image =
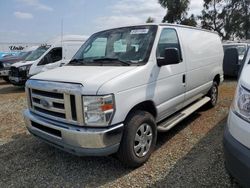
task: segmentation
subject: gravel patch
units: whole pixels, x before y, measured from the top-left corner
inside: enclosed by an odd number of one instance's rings
[[[239,185],[228,175],[224,166],[223,150],[222,141],[224,127],[226,123],[226,119],[225,119],[211,130],[208,134],[195,145],[190,152],[189,152],[172,167],[168,173],[166,173],[164,178],[156,182],[149,187],[239,187]]]
[[[22,112],[26,107],[26,99],[24,91],[24,88],[16,87],[13,86],[5,83],[6,82],[1,81],[0,84],[0,123],[1,121],[0,130],[0,145],[2,145],[7,142],[11,141],[19,134],[27,133],[23,120]]]
[[[156,187],[175,186],[175,187],[188,185],[199,186],[234,186],[224,170],[223,165],[222,149],[220,143],[222,138],[223,126],[222,121],[225,121],[234,93],[236,82],[233,80],[223,84],[220,88],[219,104],[214,108],[210,109],[202,108],[198,111],[175,127],[167,133],[159,135],[156,149],[147,163],[141,167],[136,169],[128,169],[122,166],[120,162],[114,157],[77,157],[54,148],[44,143],[27,133],[22,117],[22,111],[26,106],[26,102],[24,90],[10,85],[0,85],[0,119],[1,123],[0,130],[0,187],[107,187]],[[189,174],[192,179],[187,181],[183,176]],[[214,130],[219,132],[214,137],[208,135],[213,135]],[[173,181],[175,174],[180,174],[176,177],[178,181]],[[200,144],[205,139],[209,139],[205,144]],[[218,182],[222,181],[221,184],[213,184],[213,181]],[[202,163],[204,163],[205,168],[199,167]],[[206,181],[206,173],[210,176]]]

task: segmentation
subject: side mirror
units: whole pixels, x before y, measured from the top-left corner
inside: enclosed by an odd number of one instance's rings
[[[180,63],[181,59],[180,61],[180,53],[178,49],[176,48],[166,48],[164,52],[164,57],[162,58],[158,58],[157,61],[158,66],[162,66],[176,64]]]
[[[239,64],[239,59],[238,50],[235,48],[229,48],[227,49],[226,49],[224,53],[223,66],[223,70],[225,75],[233,76],[237,76],[238,75],[239,67],[238,62]]]

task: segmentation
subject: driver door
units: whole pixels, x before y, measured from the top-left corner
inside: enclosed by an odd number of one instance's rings
[[[164,28],[161,33],[161,35],[158,43],[157,50],[156,54],[157,58],[163,58],[164,56],[165,49],[170,48],[177,48],[180,54],[181,62],[177,64],[169,65],[158,67],[159,71],[157,81],[157,85],[156,89],[158,94],[155,100],[157,103],[157,109],[159,114],[158,121],[163,119],[183,108],[184,99],[185,95],[186,88],[185,90],[186,83],[185,85],[186,63],[183,57],[182,48],[178,35],[177,30],[173,28]]]

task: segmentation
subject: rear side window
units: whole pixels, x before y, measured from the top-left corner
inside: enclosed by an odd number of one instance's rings
[[[164,57],[164,52],[166,48],[177,48],[179,51],[181,59],[182,59],[181,50],[180,46],[179,41],[176,30],[175,29],[171,29],[167,28],[165,29],[163,29],[161,34],[157,49],[157,58],[162,57]]]

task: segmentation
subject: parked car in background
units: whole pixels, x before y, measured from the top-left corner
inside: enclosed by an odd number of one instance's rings
[[[246,187],[250,187],[250,126],[250,50],[248,52],[245,63],[239,78],[234,100],[229,113],[227,125],[225,129],[224,138],[224,142],[225,164],[226,168],[231,175],[242,185]]]
[[[29,107],[24,113],[25,122],[29,131],[46,142],[65,151],[81,156],[86,155],[108,155],[116,152],[122,162],[131,167],[141,166],[150,156],[154,149],[157,138],[157,131],[165,132],[169,130],[200,107],[206,104],[212,107],[216,105],[219,85],[223,80],[222,62],[223,58],[223,49],[219,36],[214,32],[186,26],[166,24],[149,24],[124,27],[99,32],[91,36],[79,50],[68,65],[33,76],[26,83],[27,98]]]
[[[228,42],[223,44],[224,51],[231,48],[236,48],[238,52],[238,62],[237,62],[233,60],[229,57],[225,57],[223,64],[223,67],[224,75],[231,76],[238,76],[238,74],[241,68],[242,62],[244,62],[246,57],[246,55],[249,49],[250,45],[249,43],[245,42]],[[230,53],[227,54],[230,56]]]
[[[19,52],[0,52],[0,60],[4,58],[14,57],[19,55],[21,53]]]
[[[34,47],[30,47],[26,49],[25,50],[25,51],[19,53],[19,55],[13,56],[8,57],[8,58],[6,57],[0,60],[0,78],[4,79],[5,81],[9,81],[9,76],[10,68],[13,64],[17,62],[22,61],[33,51],[37,48],[39,47],[37,46],[32,46]]]
[[[68,63],[76,52],[85,41],[87,38],[83,36],[75,35],[67,35],[65,36],[56,38],[47,42],[46,44],[42,45],[34,51],[22,62],[16,63],[11,66],[11,70],[9,74],[9,79],[12,84],[20,86],[24,85],[26,81],[30,76],[52,69],[62,66]]]

